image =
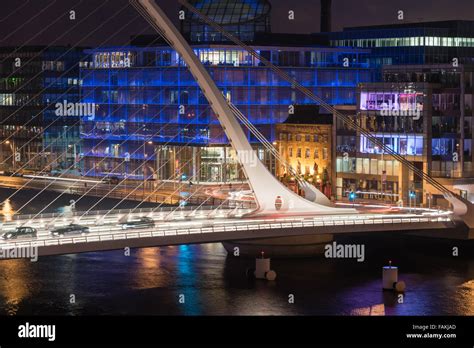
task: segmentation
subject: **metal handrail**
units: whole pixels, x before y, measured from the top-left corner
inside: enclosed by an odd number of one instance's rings
[[[265,223],[258,223],[240,224],[237,222],[233,225],[222,225],[203,227],[190,227],[170,230],[162,228],[157,230],[143,231],[122,231],[110,232],[110,226],[99,227],[96,232],[103,232],[100,234],[90,236],[70,237],[66,237],[55,239],[34,241],[16,242],[11,242],[5,245],[0,245],[0,249],[9,249],[25,247],[42,247],[54,245],[73,244],[124,239],[151,238],[162,236],[177,235],[189,235],[197,233],[203,234],[221,232],[246,231],[292,228],[304,228],[334,226],[353,226],[357,220],[363,221],[363,224],[370,225],[381,224],[430,223],[444,222],[453,221],[448,217],[439,217],[400,218],[368,219],[359,219],[347,217],[338,221],[315,221],[315,220],[296,222],[280,222],[276,220],[265,220]]]

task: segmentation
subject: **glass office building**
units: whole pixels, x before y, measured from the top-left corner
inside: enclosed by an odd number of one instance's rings
[[[4,170],[10,170],[22,168],[36,170],[60,168],[72,163],[74,159],[74,148],[79,154],[79,128],[80,124],[78,116],[58,116],[55,111],[55,104],[64,101],[74,103],[79,101],[79,65],[83,57],[83,50],[79,48],[57,47],[26,47],[19,48],[2,48],[0,53],[0,118],[3,122],[0,126],[0,138],[3,143],[0,152]],[[75,145],[69,150],[71,144]],[[36,155],[42,152],[41,156]]]
[[[474,63],[474,21],[463,21],[455,20],[451,21],[428,22],[345,28],[342,32],[336,32],[324,34],[328,39],[332,47],[354,47],[370,49],[370,53],[363,57],[366,61],[375,66],[390,65],[429,64],[451,64],[456,57],[459,63],[470,64]]]
[[[413,65],[409,66],[385,66],[382,71],[384,82],[376,83],[362,84],[358,90],[358,102],[353,114],[360,126],[369,131],[387,146],[413,163],[413,165],[441,181],[446,186],[467,196],[469,180],[474,176],[472,150],[472,118],[474,70],[473,66],[462,66],[455,68],[450,65]],[[412,172],[403,167],[389,155],[358,132],[347,128],[342,123],[338,123],[337,132],[337,191],[339,197],[345,197],[349,191],[358,191],[361,198],[377,198],[393,201],[403,200],[408,203],[408,191],[415,191],[417,203],[433,204],[442,198],[437,191]]]
[[[370,83],[361,85],[359,89],[357,107],[354,117],[358,125],[368,131],[390,149],[403,156],[421,169],[428,169],[423,167],[427,162],[429,148],[427,138],[427,125],[430,119],[429,105],[433,87],[424,83]],[[409,183],[414,185],[418,184],[419,178],[411,176],[403,166],[357,130],[353,130],[338,121],[337,126],[337,150],[336,169],[338,173],[337,178],[337,196],[342,197],[347,197],[350,191],[357,192],[360,198],[383,198],[388,201],[398,201],[402,192],[402,187],[408,187]]]
[[[135,179],[152,178],[164,179],[173,178],[191,178],[197,181],[220,181],[237,180],[242,178],[227,139],[201,90],[177,53],[168,47],[130,47],[121,50],[113,48],[88,51],[92,60],[89,67],[81,69],[81,87],[82,101],[97,104],[95,117],[83,117],[81,135],[83,142],[84,171],[87,175],[98,176],[113,175]],[[283,81],[244,50],[231,45],[194,45],[195,52],[207,68],[226,98],[238,107],[242,112],[265,136],[269,141],[275,141],[275,125],[286,120],[291,105],[313,104],[311,100],[295,90],[289,83]],[[278,47],[254,46],[259,53],[270,60],[331,104],[356,104],[356,86],[360,83],[373,81],[373,70],[366,65],[356,63],[365,50],[322,47]],[[258,156],[274,172],[275,166],[273,158],[266,153],[253,136],[248,134],[249,140],[256,146]],[[354,63],[349,67],[344,67],[345,57]]]
[[[447,21],[443,22],[416,23],[354,28],[347,28],[342,32],[325,34],[332,47],[354,47],[370,49],[370,53],[360,57],[372,66],[378,67],[378,83],[362,85],[358,91],[358,102],[352,113],[361,125],[383,141],[395,151],[404,156],[416,166],[435,177],[448,187],[467,196],[472,175],[472,75],[474,59],[474,21]],[[378,198],[395,201],[401,199],[408,203],[408,191],[416,191],[417,203],[431,204],[434,195],[441,198],[438,192],[411,172],[407,172],[399,164],[354,131],[349,130],[340,123],[337,128],[337,197],[345,197],[352,189],[361,192],[360,196],[366,198]]]
[[[243,41],[250,42],[254,41],[257,33],[270,33],[270,18],[271,4],[266,0],[193,0],[189,3],[202,13],[219,24],[227,31],[238,37]],[[219,42],[228,41],[227,38],[217,31],[203,23],[197,16],[183,7],[184,15],[184,20],[182,20],[181,29],[184,36],[191,42],[197,43],[202,42]]]

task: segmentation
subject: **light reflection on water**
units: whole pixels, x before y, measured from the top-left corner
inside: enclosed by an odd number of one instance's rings
[[[12,221],[13,217],[17,212],[15,209],[15,203],[10,200],[12,199],[6,198],[1,204],[0,215],[3,217],[2,221],[4,222],[8,222]],[[63,214],[71,214],[73,210],[72,211],[71,203],[67,205],[59,206],[54,209],[55,212]],[[22,213],[21,211],[20,214]]]
[[[28,260],[3,260],[0,265],[1,269],[2,279],[0,279],[0,294],[4,299],[2,305],[4,308],[4,314],[11,315],[16,315],[24,300],[33,296],[34,296],[35,290],[31,285],[29,281],[30,270]]]
[[[458,289],[458,295],[456,299],[458,303],[458,306],[463,306],[463,312],[467,315],[474,316],[474,280],[470,280],[460,285]]]
[[[282,260],[272,260],[272,268],[278,273],[276,282],[250,281],[245,276],[247,268],[254,267],[253,261],[229,257],[219,243],[211,244],[139,249],[132,249],[130,257],[122,250],[41,258],[35,263],[23,260],[0,261],[0,315],[5,314],[95,314],[216,315],[461,315],[474,315],[474,259],[457,259],[438,253],[427,254],[431,244],[411,248],[398,241],[387,240],[367,241],[366,251],[381,250],[378,254],[369,254],[363,264],[350,260],[329,260],[322,258]],[[406,282],[408,288],[402,305],[393,293],[381,291],[381,269],[388,257],[400,266],[400,278]],[[1,214],[5,216],[4,211],[14,213],[15,207],[21,206],[29,199],[20,195],[22,201],[13,200],[2,206]],[[70,196],[54,206],[53,211],[70,203]],[[83,199],[79,210],[91,205],[92,200]],[[5,201],[11,190],[0,194],[0,201]],[[295,295],[295,304],[288,303],[288,294]],[[76,296],[76,305],[69,302],[71,293]],[[185,295],[185,304],[179,303],[179,294]],[[28,214],[37,210],[39,205],[29,207]],[[53,199],[48,195],[42,201],[49,202]],[[100,207],[107,210],[107,204]]]
[[[206,244],[132,250],[131,256],[126,256],[124,250],[42,258],[36,263],[20,260],[0,262],[0,314],[142,314],[175,315],[401,315],[474,315],[474,264],[472,260],[454,261],[450,259],[438,260],[445,266],[437,268],[436,261],[425,257],[426,262],[421,262],[413,268],[403,264],[400,276],[408,285],[403,304],[398,303],[396,294],[381,291],[381,271],[378,260],[363,264],[355,262],[329,262],[324,258],[281,260],[273,260],[272,267],[278,273],[276,282],[250,281],[244,276],[246,268],[252,266],[252,262],[226,257],[225,251],[220,244]],[[73,305],[68,302],[70,294],[75,294],[78,302]],[[288,303],[288,294],[295,295],[295,304]],[[184,295],[185,303],[179,303],[179,295]]]
[[[6,199],[2,204],[2,208],[0,213],[3,217],[3,221],[6,222],[12,221],[13,216],[15,213],[10,199]]]

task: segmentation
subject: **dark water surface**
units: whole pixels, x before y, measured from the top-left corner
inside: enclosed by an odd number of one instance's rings
[[[275,282],[249,281],[244,272],[255,262],[228,256],[220,244],[192,245],[132,250],[131,256],[125,256],[123,251],[100,252],[74,255],[44,257],[35,263],[25,260],[0,261],[0,315],[45,314],[77,315],[82,314],[208,315],[301,315],[310,314],[333,315],[474,315],[474,256],[472,243],[458,242],[441,242],[397,236],[373,236],[345,237],[339,242],[364,243],[367,252],[365,262],[359,263],[355,260],[329,260],[322,257],[303,259],[272,260],[272,267],[278,274]],[[395,294],[381,291],[381,267],[390,259],[400,267],[400,278],[408,284],[403,304],[398,303]],[[28,199],[22,194],[12,199],[11,204],[14,210]],[[49,193],[28,209],[32,212],[50,199],[53,193]],[[460,246],[460,257],[452,257],[452,246]],[[0,201],[4,200],[12,191],[1,189]],[[99,209],[106,209],[117,201],[108,200]],[[72,197],[65,197],[54,209],[66,204]],[[80,209],[94,202],[92,198],[79,205]],[[288,303],[289,294],[294,295],[294,304]],[[76,303],[70,303],[71,294],[75,296]],[[179,303],[180,295],[184,295],[185,303]]]

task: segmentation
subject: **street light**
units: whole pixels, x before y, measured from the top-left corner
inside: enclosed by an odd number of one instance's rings
[[[413,206],[416,207],[416,192],[412,190],[410,190],[409,193],[409,201],[410,213],[412,210],[412,199],[414,203]]]
[[[13,139],[11,143],[10,140],[6,140],[5,143],[5,144],[9,145],[12,152],[12,159],[13,171],[15,171],[16,165],[17,156],[15,150],[15,146],[14,141]]]
[[[349,201],[353,203],[354,205],[356,198],[356,193],[353,191],[352,190],[349,194]]]
[[[76,144],[69,144],[68,147],[70,150],[72,147],[73,151],[73,170],[77,169],[76,168],[76,159],[77,153]],[[66,160],[67,162],[67,157]]]
[[[355,200],[355,194],[356,193],[352,192],[350,194],[350,200],[353,201]]]

